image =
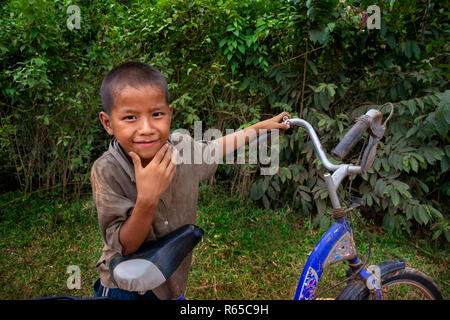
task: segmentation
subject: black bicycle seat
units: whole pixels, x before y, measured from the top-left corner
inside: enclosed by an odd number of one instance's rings
[[[191,252],[202,238],[204,233],[202,229],[194,225],[186,225],[157,240],[143,243],[139,250],[132,254],[125,256],[118,254],[114,255],[109,265],[111,277],[119,288],[130,291],[143,292],[154,289],[166,281],[178,267],[189,252]]]

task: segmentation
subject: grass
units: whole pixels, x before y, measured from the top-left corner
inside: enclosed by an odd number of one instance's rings
[[[275,210],[264,210],[235,196],[224,194],[220,188],[203,186],[200,193],[197,224],[205,230],[205,236],[195,250],[193,262],[185,295],[189,299],[293,299],[301,271],[310,253],[324,232],[312,226],[311,219],[286,207]],[[102,246],[95,208],[90,197],[67,206],[58,201],[36,196],[23,202],[16,201],[13,205],[1,206],[17,195],[7,194],[0,197],[0,299],[26,299],[49,296],[66,295],[81,297],[93,297],[92,285],[98,276],[95,266],[100,255]],[[424,272],[433,278],[445,296],[449,296],[448,248],[445,244],[437,245],[418,238],[400,237],[378,230],[372,237],[373,241],[371,264],[394,259],[404,259],[408,265]],[[343,279],[346,267],[343,263],[329,267],[324,273],[318,289],[318,293]],[[71,290],[67,289],[67,268],[70,264],[79,266],[81,273],[81,290]],[[356,226],[357,247],[364,261],[368,248],[366,239],[360,227]],[[342,286],[324,294],[322,298],[333,298],[342,290]]]
[[[67,207],[59,202],[35,197],[25,202],[15,202],[14,207],[3,208],[0,214],[0,271],[2,275],[0,279],[0,299],[28,299],[46,296],[67,295],[88,297],[93,295],[91,287],[97,276],[95,265],[101,251],[101,238],[95,213],[95,208],[91,200],[84,200]],[[66,269],[71,265],[76,265],[80,267],[81,275],[81,290],[68,290],[67,285],[67,280],[69,276]]]

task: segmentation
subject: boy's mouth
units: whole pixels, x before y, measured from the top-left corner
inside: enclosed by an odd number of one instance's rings
[[[155,140],[151,141],[144,141],[134,142],[135,145],[142,147],[151,147],[156,144],[159,140]]]

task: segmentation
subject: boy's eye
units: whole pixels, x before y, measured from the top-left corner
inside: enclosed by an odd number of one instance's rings
[[[125,120],[132,120],[136,119],[136,117],[131,115],[127,115],[129,116],[125,116],[124,119]]]
[[[155,117],[160,117],[164,114],[161,112],[155,112],[155,114],[154,112],[152,116]]]

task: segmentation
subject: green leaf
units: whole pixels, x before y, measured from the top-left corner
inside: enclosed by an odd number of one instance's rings
[[[284,167],[280,168],[280,178],[283,184],[286,179],[290,179],[292,178],[291,173],[289,169],[290,168],[282,168]]]
[[[418,43],[413,42],[411,45],[411,48],[415,58],[418,59],[420,58],[420,47],[416,44]]]
[[[286,168],[286,174],[288,179],[291,179],[292,178],[291,171],[290,169]]]
[[[422,111],[423,111],[425,106],[423,100],[418,98],[415,99],[415,100],[417,104],[418,104]]]
[[[270,208],[270,202],[268,198],[267,199],[266,195],[263,195],[262,200],[263,200],[263,204],[266,209]]]
[[[312,200],[310,196],[310,195],[303,191],[301,191],[299,192],[302,198],[303,199],[308,202],[311,202]]]
[[[413,152],[415,153],[409,153],[413,156],[424,166],[426,165],[426,162],[424,158],[421,154],[417,153]]]
[[[409,185],[399,180],[392,180],[390,181],[395,187],[400,188],[407,190],[409,189]]]
[[[390,93],[392,100],[395,100],[393,101],[397,100],[397,92],[395,87],[391,87],[390,89]]]
[[[391,49],[395,49],[396,45],[396,41],[395,36],[391,33],[389,33],[387,37],[387,39],[386,39],[388,44]]]
[[[272,181],[271,183],[274,189],[278,192],[280,192],[280,188],[279,184],[275,181]]]
[[[378,179],[375,184],[374,189],[377,195],[383,195],[385,193],[386,189],[386,183],[382,180],[384,179]]]
[[[418,163],[416,159],[412,157],[409,160],[412,170],[417,173],[418,171]]]
[[[276,194],[274,190],[270,185],[267,190],[267,193],[271,199],[276,200],[277,198]]]
[[[258,200],[263,196],[263,192],[260,184],[259,181],[252,185],[250,195],[253,200]]]
[[[412,56],[412,43],[410,41],[406,41],[404,44],[404,53],[405,55],[409,60]]]
[[[330,97],[334,97],[334,96],[336,92],[333,86],[332,85],[328,85],[327,88],[328,93]]]
[[[423,205],[420,205],[419,208],[419,215],[422,222],[426,225],[428,224],[430,218],[428,213]]]
[[[432,240],[434,240],[438,239],[441,234],[442,234],[442,230],[440,229],[437,230],[433,233]]]
[[[398,205],[400,201],[400,196],[397,190],[393,188],[392,187],[392,191],[390,193],[391,198],[392,202],[395,205],[393,206],[398,206]]]
[[[386,172],[389,172],[390,171],[390,167],[388,163],[388,160],[386,158],[382,158],[381,161],[383,168]]]
[[[416,180],[420,186],[423,191],[427,193],[429,192],[429,188],[428,187],[425,183],[418,179],[416,179]]]
[[[414,208],[414,217],[418,223],[426,225],[427,224],[430,218],[424,206],[422,205],[416,205]]]
[[[320,106],[326,110],[328,110],[330,104],[330,100],[327,93],[323,92],[320,92],[319,94],[319,98]]]
[[[408,205],[406,208],[406,217],[408,220],[412,218],[414,215],[414,206]]]
[[[409,158],[408,156],[404,156],[402,161],[403,165],[403,169],[407,172],[409,173],[410,169],[410,165]]]
[[[322,230],[326,230],[330,227],[332,223],[329,217],[325,215],[321,215],[318,217],[319,227]]]
[[[328,29],[326,28],[323,30],[312,30],[308,31],[308,36],[309,34],[310,39],[313,43],[317,43],[321,45],[325,45],[327,43],[328,37]]]
[[[261,187],[263,192],[266,192],[267,188],[268,189],[270,181],[270,176],[264,176],[266,177],[262,180],[261,185]]]
[[[311,60],[307,60],[308,65],[313,72],[314,75],[318,75],[318,71],[316,66]]]
[[[450,120],[450,90],[446,90],[442,96],[437,109],[434,124],[439,134],[443,137],[447,137],[448,135]]]
[[[444,157],[440,163],[441,165],[441,171],[442,173],[446,172],[449,168],[450,167],[450,163],[449,158],[445,157],[445,159]]]
[[[367,193],[363,195],[363,199],[364,199],[367,206],[371,207],[373,204],[373,200],[370,193]]]
[[[394,215],[388,214],[383,217],[383,223],[386,227],[387,229],[394,230],[395,228],[396,220]]]
[[[415,115],[414,114],[416,110],[416,106],[413,100],[407,100],[409,101],[405,101],[407,102],[405,103],[407,107],[411,114],[411,115]]]
[[[446,122],[449,124],[450,124],[450,90],[447,90],[442,94],[441,99],[438,105],[438,109],[437,116],[440,117],[444,117]]]
[[[396,189],[403,197],[407,199],[411,199],[412,197],[411,193],[406,189],[402,187],[397,187]]]
[[[427,206],[431,213],[438,217],[438,218],[443,219],[443,217],[442,213],[433,207],[434,206],[429,205]]]

